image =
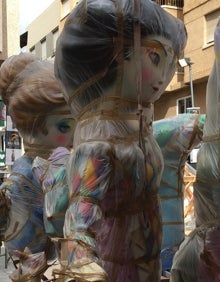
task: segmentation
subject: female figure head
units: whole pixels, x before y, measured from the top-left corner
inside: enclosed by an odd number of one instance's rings
[[[68,146],[72,143],[73,125],[73,121],[70,117],[70,113],[60,89],[54,75],[54,67],[52,62],[39,60],[33,55],[29,53],[21,53],[21,54],[10,57],[3,63],[0,69],[0,94],[4,103],[6,104],[13,123],[20,133],[24,140],[25,148],[27,144],[32,145],[44,145],[53,148],[59,146]]]
[[[71,110],[75,117],[90,103],[100,102],[100,97],[107,96],[118,97],[137,102],[139,94],[144,102],[153,102],[160,97],[174,74],[176,60],[180,55],[185,45],[186,39],[186,33],[183,23],[166,12],[158,5],[151,1],[145,0],[136,1],[130,0],[105,1],[97,0],[82,0],[75,8],[68,18],[57,44],[57,48],[55,64],[55,73],[64,88],[64,95],[71,106]],[[143,81],[139,83],[140,93],[137,90],[138,79]]]

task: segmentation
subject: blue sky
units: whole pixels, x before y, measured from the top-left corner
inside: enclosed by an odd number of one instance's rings
[[[22,33],[26,31],[26,27],[40,14],[55,0],[19,0],[19,4],[20,22],[20,33]]]

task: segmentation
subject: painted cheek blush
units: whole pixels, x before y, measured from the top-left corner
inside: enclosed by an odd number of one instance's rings
[[[152,79],[152,71],[150,69],[142,68],[142,79],[146,81],[148,81]]]
[[[56,135],[55,139],[57,144],[65,144],[66,140],[67,140],[66,136],[61,134],[57,134],[59,135]]]

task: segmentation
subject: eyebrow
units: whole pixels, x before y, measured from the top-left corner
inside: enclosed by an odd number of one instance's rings
[[[153,47],[153,48],[157,47],[162,48],[162,49],[167,57],[167,54],[168,56],[166,49],[165,50],[165,45],[160,42],[161,41],[153,40],[149,40],[145,39],[147,40],[142,39],[141,41],[141,45],[147,47]]]
[[[172,55],[174,55],[174,51],[172,47],[170,45],[161,43],[159,40],[153,40],[145,39],[141,39],[141,46],[145,47],[160,48],[162,49],[166,57],[167,56],[169,51]],[[123,42],[127,47],[132,47],[134,43],[134,41],[129,39],[124,39]],[[165,47],[166,47],[167,45],[167,51]]]

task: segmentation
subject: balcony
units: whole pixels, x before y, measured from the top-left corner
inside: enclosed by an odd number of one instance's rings
[[[171,6],[179,8],[183,8],[184,4],[184,0],[152,0],[161,6],[165,5],[166,6]]]

